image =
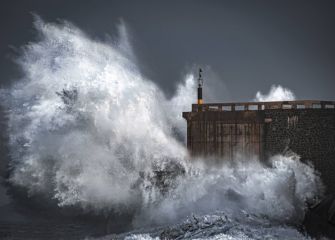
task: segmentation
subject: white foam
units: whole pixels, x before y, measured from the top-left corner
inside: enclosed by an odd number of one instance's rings
[[[295,100],[295,96],[293,92],[290,89],[282,87],[281,85],[272,85],[268,94],[264,94],[259,91],[256,94],[254,101],[266,102],[267,101],[288,101]]]

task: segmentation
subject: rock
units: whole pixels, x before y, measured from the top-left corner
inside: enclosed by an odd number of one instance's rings
[[[333,195],[329,195],[316,205],[311,208],[307,213],[304,220],[303,224],[308,234],[314,237],[327,237],[335,240],[335,198]]]

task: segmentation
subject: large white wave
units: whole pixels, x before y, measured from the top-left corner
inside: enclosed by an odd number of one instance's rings
[[[266,167],[256,160],[224,164],[219,167],[211,167],[194,162],[190,164],[188,155],[183,143],[177,140],[175,136],[176,131],[185,136],[186,123],[181,117],[181,112],[188,109],[195,98],[195,81],[193,75],[187,75],[184,82],[180,84],[174,97],[167,99],[159,88],[151,81],[142,76],[135,63],[126,35],[126,28],[121,27],[121,39],[113,43],[93,40],[71,24],[66,22],[60,24],[46,23],[39,19],[34,23],[39,35],[38,41],[30,43],[23,48],[23,54],[17,61],[23,71],[23,78],[2,93],[4,104],[8,109],[12,172],[10,180],[13,184],[25,187],[30,194],[40,193],[57,200],[59,206],[80,206],[85,208],[118,210],[138,206],[134,225],[146,223],[167,223],[194,213],[202,214],[217,210],[234,211],[240,209],[282,221],[302,217],[306,201],[311,201],[317,195],[320,181],[311,167],[301,163],[293,157],[276,156],[272,161],[273,166]],[[179,177],[176,175],[169,186],[173,189],[162,193],[151,180],[171,163],[181,169]]]
[[[312,203],[322,188],[319,177],[315,175],[313,168],[305,164],[301,163],[296,155],[286,156],[277,155],[270,160],[271,166],[266,167],[256,159],[249,159],[245,161],[239,161],[232,163],[225,163],[220,167],[207,167],[205,164],[193,163],[185,177],[181,178],[175,190],[171,191],[170,194],[157,204],[148,206],[142,213],[138,220],[139,223],[143,223],[143,219],[150,220],[154,223],[158,222],[162,224],[172,222],[176,219],[181,219],[192,214],[203,214],[212,213],[216,211],[223,211],[227,214],[235,216],[242,211],[260,216],[264,216],[277,222],[288,223],[298,223],[303,219],[306,208],[306,203]]]
[[[266,102],[267,101],[290,101],[295,100],[295,95],[290,89],[282,87],[281,85],[272,85],[268,94],[262,94],[259,90],[256,94],[254,101]]]
[[[130,59],[125,57],[124,39],[119,41],[123,43],[122,47],[92,40],[77,28],[68,23],[60,24],[47,24],[39,19],[34,23],[40,35],[39,41],[25,45],[23,55],[18,61],[24,72],[24,78],[12,87],[7,97],[7,103],[10,109],[9,118],[10,140],[14,171],[11,177],[12,182],[27,187],[30,193],[41,192],[46,193],[57,199],[60,205],[72,205],[77,204],[93,206],[97,208],[112,206],[122,203],[126,205],[133,200],[131,186],[136,181],[139,172],[148,170],[152,164],[170,159],[182,160],[186,155],[184,147],[172,137],[170,121],[174,119],[169,116],[169,103],[158,88],[150,81],[144,78]]]

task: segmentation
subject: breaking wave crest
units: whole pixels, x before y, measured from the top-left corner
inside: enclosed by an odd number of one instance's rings
[[[262,94],[259,90],[256,94],[254,101],[258,101],[262,102],[269,101],[290,101],[295,100],[295,95],[290,89],[282,87],[281,85],[272,85],[268,94]]]
[[[178,86],[176,95],[171,99],[167,99],[159,88],[151,81],[143,76],[134,63],[124,27],[121,30],[121,37],[115,44],[91,39],[70,23],[50,24],[37,19],[35,25],[39,35],[38,41],[30,43],[23,48],[23,55],[17,60],[24,74],[22,79],[2,93],[4,104],[8,109],[12,173],[9,180],[14,184],[25,187],[30,194],[43,194],[57,200],[59,206],[77,206],[97,210],[134,211],[133,224],[138,227],[150,224],[167,224],[194,214],[203,215],[218,211],[223,211],[230,216],[236,217],[243,211],[280,222],[299,222],[303,216],[306,202],[311,202],[319,194],[320,180],[311,167],[300,162],[297,156],[274,156],[268,167],[256,160],[239,161],[218,166],[208,166],[201,161],[193,159],[192,164],[183,143],[177,140],[176,135],[185,136],[186,124],[181,116],[181,112],[188,109],[194,98],[195,81],[191,74],[185,77],[185,81]]]
[[[288,156],[278,156],[271,158],[271,166],[266,167],[257,160],[239,161],[235,163],[227,163],[220,167],[213,168],[209,168],[202,164],[200,166],[196,164],[188,168],[188,172],[185,177],[180,178],[176,188],[155,205],[149,205],[139,222],[142,223],[144,219],[150,219],[154,222],[167,223],[172,222],[176,219],[181,219],[193,213],[200,214],[205,214],[217,211],[223,211],[227,214],[234,215],[242,210],[255,215],[267,217],[277,222],[288,223],[297,223],[302,220],[307,202],[312,203],[318,192],[322,187],[317,176],[315,176],[313,168],[300,162],[296,155]]]
[[[132,61],[124,56],[118,46],[91,40],[78,29],[68,23],[60,25],[50,24],[37,20],[35,25],[40,35],[40,41],[25,46],[23,55],[18,61],[24,72],[24,78],[12,87],[8,93],[10,142],[14,171],[11,178],[11,182],[27,187],[30,193],[43,192],[58,200],[60,206],[77,204],[92,206],[99,209],[120,204],[127,204],[133,200],[131,187],[138,177],[139,172],[149,170],[153,164],[160,164],[169,159],[180,161],[187,156],[185,149],[172,135],[171,121],[176,117],[168,114],[169,103],[158,88],[153,83],[142,76]]]

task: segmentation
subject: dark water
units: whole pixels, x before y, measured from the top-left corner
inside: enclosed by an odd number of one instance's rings
[[[46,222],[32,223],[26,222],[16,223],[4,222],[0,222],[0,239],[21,239],[32,239],[36,240],[43,239],[52,240],[83,239],[87,237],[96,237],[100,236],[104,234],[104,229],[86,224],[71,223],[51,222]]]

